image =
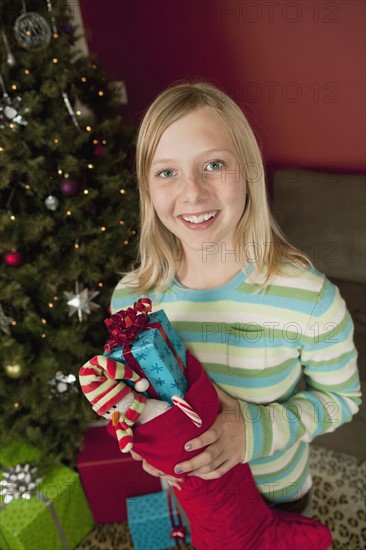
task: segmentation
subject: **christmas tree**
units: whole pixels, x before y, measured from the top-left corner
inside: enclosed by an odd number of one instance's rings
[[[95,59],[84,55],[74,46],[79,35],[65,0],[20,0],[16,2],[0,0],[0,39],[2,43],[0,65],[2,96],[0,103],[0,189],[2,261],[0,268],[0,320],[1,348],[0,355],[1,445],[13,441],[23,441],[35,444],[46,458],[73,464],[81,441],[81,435],[87,424],[95,419],[79,389],[78,370],[94,353],[101,353],[107,332],[102,321],[109,315],[108,306],[113,288],[135,256],[138,200],[132,165],[135,130],[124,126],[112,84]]]

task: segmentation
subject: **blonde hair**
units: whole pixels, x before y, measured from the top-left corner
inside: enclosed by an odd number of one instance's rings
[[[237,104],[225,93],[208,81],[176,83],[171,85],[156,98],[147,111],[140,125],[137,142],[136,159],[136,170],[140,195],[140,232],[138,266],[128,277],[129,283],[138,293],[145,293],[152,290],[161,291],[169,287],[175,275],[176,266],[182,253],[181,243],[160,221],[152,204],[148,185],[149,173],[154,155],[161,136],[172,123],[194,110],[203,107],[211,107],[226,126],[233,141],[241,165],[244,169],[244,173],[247,185],[247,202],[236,231],[235,242],[246,247],[251,245],[260,252],[259,258],[255,258],[255,275],[266,271],[263,283],[264,289],[272,276],[285,262],[299,268],[313,265],[308,257],[288,242],[271,214],[268,202],[262,157],[254,134],[244,114]],[[243,269],[246,262],[244,256],[241,261]]]

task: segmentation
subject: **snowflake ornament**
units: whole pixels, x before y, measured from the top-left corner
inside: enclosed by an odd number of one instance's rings
[[[79,392],[76,383],[76,377],[72,374],[66,375],[62,372],[58,371],[54,377],[49,382],[51,395],[50,396],[51,400],[55,396],[64,399],[68,399],[69,394]]]
[[[26,107],[22,106],[22,100],[21,96],[11,97],[6,94],[5,93],[0,101],[0,129],[3,129],[7,127],[15,128],[18,126],[26,126],[28,123],[23,115],[27,114],[30,110]]]
[[[101,292],[95,290],[91,291],[87,288],[83,288],[76,280],[75,285],[75,293],[64,291],[64,295],[68,301],[66,302],[69,307],[69,316],[71,316],[77,312],[78,316],[79,322],[82,322],[91,311],[95,310],[101,306],[91,301]]]

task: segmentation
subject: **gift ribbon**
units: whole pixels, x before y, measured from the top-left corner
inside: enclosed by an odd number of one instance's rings
[[[38,491],[35,492],[36,496],[45,504],[49,511],[53,520],[57,532],[62,544],[64,550],[70,550],[63,527],[59,518],[53,502]]]
[[[186,543],[186,527],[183,523],[181,517],[178,507],[175,504],[175,515],[173,511],[172,498],[170,491],[167,491],[167,495],[170,519],[172,525],[172,529],[170,535],[175,541],[177,546],[180,546],[180,541]],[[175,517],[176,515],[178,523],[175,522]]]
[[[50,513],[55,526],[56,530],[61,542],[63,550],[70,550],[63,527],[59,518],[53,502],[46,497],[41,493],[39,491],[35,491],[35,496],[39,498],[47,507]],[[4,534],[5,533],[1,533],[5,543],[10,550],[11,547]],[[2,503],[0,506],[0,511],[4,509],[11,501],[7,503]]]
[[[160,333],[164,340],[168,346],[174,357],[183,374],[186,376],[186,369],[181,359],[176,350],[169,339],[164,329],[159,322],[153,322],[155,323],[150,323],[146,326],[146,330],[157,329]]]
[[[141,377],[147,379],[149,383],[148,393],[149,397],[160,400],[159,394],[156,391],[151,382],[133,355],[132,351],[130,346],[127,345],[122,347],[122,353],[127,365],[133,370]]]
[[[3,547],[7,549],[7,550],[11,550],[11,547],[8,541],[5,536],[5,535],[1,530],[0,535],[1,547]],[[1,506],[0,509],[1,511]]]

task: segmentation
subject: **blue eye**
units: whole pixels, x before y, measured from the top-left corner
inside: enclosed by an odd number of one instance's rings
[[[206,165],[206,169],[209,171],[218,171],[224,168],[225,164],[224,162],[218,160],[210,162]]]
[[[157,176],[160,177],[165,178],[169,178],[173,176],[174,174],[174,170],[170,169],[166,169],[157,173]]]

